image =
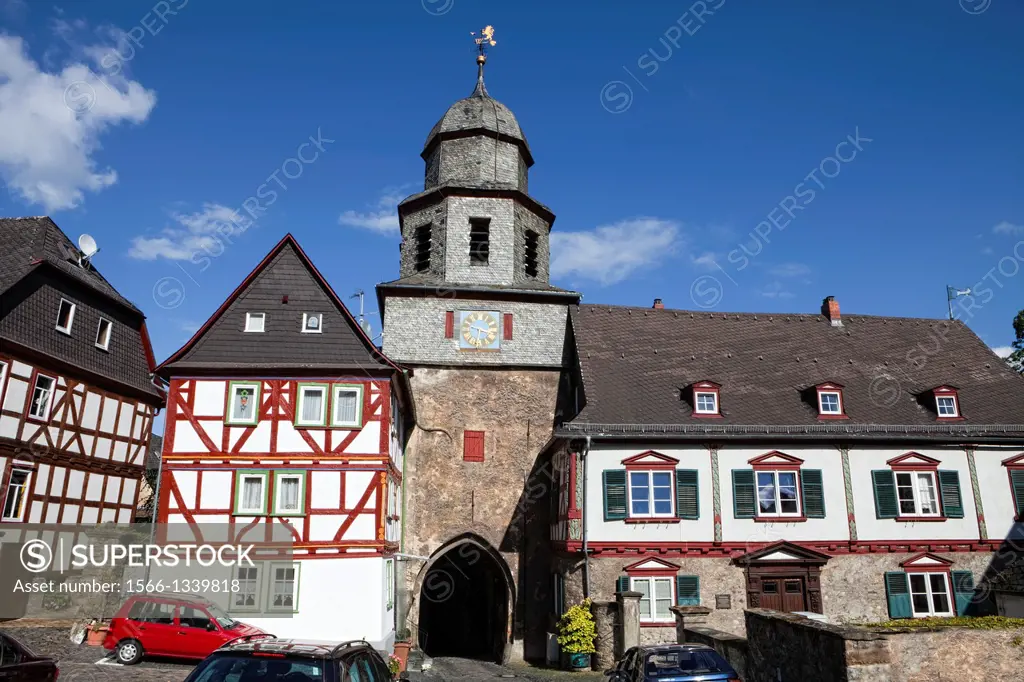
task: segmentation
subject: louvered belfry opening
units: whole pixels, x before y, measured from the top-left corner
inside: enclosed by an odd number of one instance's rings
[[[415,261],[415,268],[416,272],[423,272],[429,270],[430,266],[432,246],[432,228],[430,224],[426,224],[417,228],[415,232],[415,246],[416,250]]]
[[[505,636],[509,612],[508,584],[502,569],[489,553],[474,543],[458,544],[440,556],[428,569],[421,588],[418,633],[419,647],[431,657],[447,656],[501,662],[504,654]]]

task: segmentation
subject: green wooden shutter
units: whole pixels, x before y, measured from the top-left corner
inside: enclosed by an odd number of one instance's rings
[[[964,518],[964,512],[958,471],[946,470],[938,470],[938,480],[941,493],[942,509],[945,517],[950,518]]]
[[[804,515],[808,518],[814,518],[818,519],[825,518],[825,506],[822,470],[800,470]]]
[[[749,469],[737,469],[732,471],[734,514],[735,518],[754,518],[756,511],[756,493],[754,471]]]
[[[677,589],[677,605],[682,606],[700,606],[700,589],[699,576],[693,575],[679,575],[676,577]]]
[[[908,576],[903,572],[885,572],[885,582],[888,604],[890,619],[913,618]]]
[[[606,521],[613,520],[621,520],[627,517],[626,470],[621,470],[604,470],[603,475],[604,503],[604,517]]]
[[[698,470],[676,470],[676,505],[677,517],[683,519],[699,519],[699,501]]]
[[[626,592],[630,591],[629,576],[621,576],[616,579],[616,592],[619,593]]]
[[[959,617],[965,615],[968,608],[974,596],[974,580],[972,571],[952,571],[951,575],[956,606],[956,613]]]
[[[876,516],[881,519],[896,518],[899,510],[894,473],[890,470],[873,470],[872,474],[876,512]]]
[[[1010,471],[1011,484],[1015,503],[1016,514],[1019,519],[1024,519],[1024,470],[1015,469]]]

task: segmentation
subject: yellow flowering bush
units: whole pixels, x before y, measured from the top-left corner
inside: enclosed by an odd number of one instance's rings
[[[595,622],[590,609],[591,600],[587,598],[581,603],[570,607],[561,617],[558,623],[558,635],[557,640],[563,652],[570,654],[591,654],[595,652],[594,641],[596,634]]]

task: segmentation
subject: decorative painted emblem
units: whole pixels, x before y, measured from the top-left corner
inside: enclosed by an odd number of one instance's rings
[[[498,350],[500,346],[500,340],[499,313],[491,311],[460,311],[459,338],[459,348],[466,350]]]

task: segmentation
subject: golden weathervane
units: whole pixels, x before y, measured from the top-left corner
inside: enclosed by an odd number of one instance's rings
[[[480,53],[477,59],[478,64],[483,64],[486,60],[486,55],[487,47],[492,47],[496,45],[494,38],[494,26],[488,25],[478,32],[470,32],[474,36],[480,36],[474,38],[476,44]]]

